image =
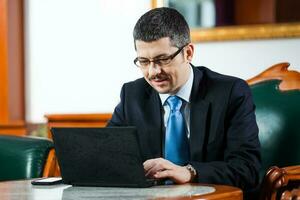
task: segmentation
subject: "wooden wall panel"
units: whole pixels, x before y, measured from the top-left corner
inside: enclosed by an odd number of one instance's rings
[[[8,17],[9,21],[8,28],[8,77],[9,75],[8,81],[9,91],[8,89],[9,109],[9,119],[14,121],[19,120],[23,121],[25,116],[24,101],[25,94],[24,93],[24,47],[23,16],[23,0],[7,0],[11,3],[8,4]]]
[[[8,58],[7,60],[8,54],[7,33],[7,1],[3,0],[0,0],[0,124],[2,123],[6,123],[8,120],[8,67],[7,69],[8,63]]]
[[[24,83],[24,68],[23,25],[23,0],[0,0],[0,134],[24,135],[26,133],[25,128],[25,116]]]

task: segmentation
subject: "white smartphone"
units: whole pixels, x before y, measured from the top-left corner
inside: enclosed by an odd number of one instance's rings
[[[62,178],[60,177],[51,177],[47,178],[42,178],[34,180],[30,183],[33,185],[50,185],[61,184],[62,182]]]

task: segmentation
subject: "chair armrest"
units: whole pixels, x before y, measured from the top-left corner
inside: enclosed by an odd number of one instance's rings
[[[277,195],[278,195],[279,191],[282,191],[289,183],[296,182],[298,181],[300,184],[300,165],[296,165],[298,166],[290,166],[282,168],[280,168],[276,166],[271,167],[266,174],[263,181],[260,199],[263,200],[275,200]],[[299,185],[298,184],[298,188],[296,185],[296,189],[298,189]],[[286,195],[288,195],[288,193],[286,190]],[[296,192],[294,190],[293,194],[298,192]]]

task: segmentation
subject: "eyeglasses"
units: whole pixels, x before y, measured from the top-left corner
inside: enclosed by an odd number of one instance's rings
[[[161,58],[156,58],[149,60],[151,59],[144,58],[140,58],[138,57],[134,59],[134,64],[138,67],[142,69],[147,69],[152,61],[155,64],[161,66],[159,67],[163,67],[167,65],[183,50],[186,45],[184,45],[184,46],[180,48],[174,53],[168,56]]]

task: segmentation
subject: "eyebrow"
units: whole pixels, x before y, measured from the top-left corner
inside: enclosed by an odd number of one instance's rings
[[[156,59],[162,57],[167,57],[171,55],[164,53],[162,54],[160,54],[150,59]],[[148,59],[150,58],[142,57],[137,57],[140,59]]]

